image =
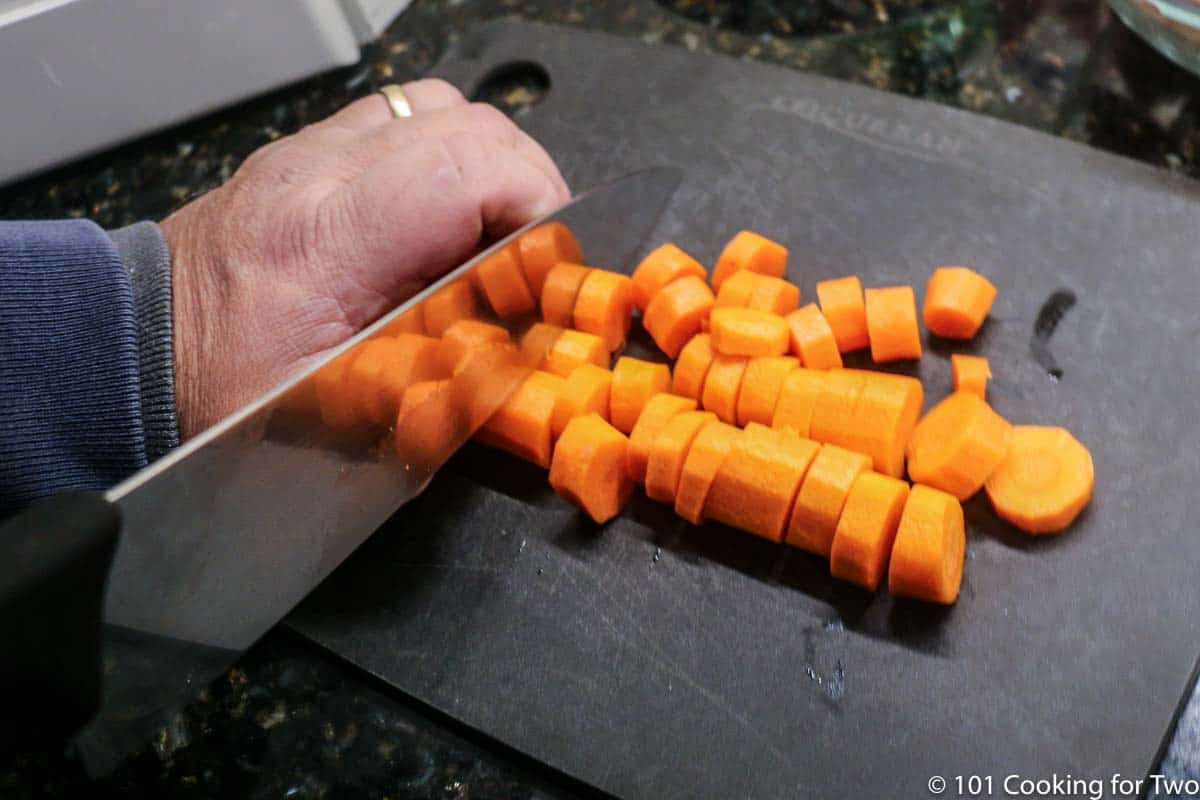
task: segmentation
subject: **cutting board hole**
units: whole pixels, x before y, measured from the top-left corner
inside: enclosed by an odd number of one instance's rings
[[[494,67],[479,82],[470,97],[474,101],[491,103],[510,116],[519,116],[541,101],[548,92],[551,85],[549,73],[542,65],[531,61],[511,61]]]

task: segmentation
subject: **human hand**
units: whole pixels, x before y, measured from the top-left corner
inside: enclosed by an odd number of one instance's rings
[[[161,223],[173,258],[176,393],[181,436],[188,439],[294,373],[466,259],[488,239],[500,237],[565,203],[570,194],[555,164],[543,149],[500,112],[484,104],[469,104],[449,83],[426,79],[403,86],[415,116],[395,120],[381,95],[356,100],[333,116],[254,152],[226,184],[183,207]]]

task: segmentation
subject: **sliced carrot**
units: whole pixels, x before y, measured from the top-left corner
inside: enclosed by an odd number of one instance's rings
[[[574,309],[579,290],[587,276],[592,271],[589,267],[563,262],[553,267],[547,275],[543,284],[540,296],[542,315],[545,322],[564,328],[572,327],[574,320]]]
[[[817,282],[816,289],[822,312],[833,332],[839,350],[842,354],[868,347],[869,338],[862,285],[857,275]]]
[[[781,278],[764,275],[747,270],[739,270],[731,275],[722,284],[714,307],[742,307],[767,311],[784,316],[799,308],[800,288]]]
[[[716,353],[706,376],[701,397],[701,405],[707,410],[713,411],[723,422],[736,423],[737,402],[746,368],[749,360],[743,357],[723,355]]]
[[[390,415],[383,414],[380,405],[380,377],[386,365],[396,357],[396,339],[389,337],[380,337],[360,344],[356,349],[357,355],[351,360],[346,372],[347,389],[354,409],[353,413],[356,419],[366,424],[389,424],[392,420]]]
[[[964,392],[955,392],[933,407],[917,424],[910,439],[907,453],[909,474],[913,480],[947,492],[961,501],[973,495],[1000,464],[1006,453],[1011,425],[977,395]]]
[[[574,311],[574,328],[600,336],[610,352],[620,349],[627,335],[631,324],[632,304],[632,282],[628,276],[594,268],[580,286]]]
[[[540,371],[533,371],[508,397],[477,433],[477,437],[481,442],[507,451],[544,468],[550,467],[551,447],[551,421],[555,402],[564,382],[563,377]]]
[[[986,388],[988,380],[992,377],[988,360],[984,357],[956,354],[951,354],[951,362],[954,392],[963,391],[978,395],[981,398],[986,398]]]
[[[536,305],[535,299],[521,267],[517,245],[515,243],[485,258],[476,268],[474,273],[485,296],[496,315],[502,318],[508,318],[532,311]]]
[[[648,399],[631,432],[627,461],[627,468],[632,479],[642,484],[645,480],[647,464],[651,448],[657,436],[675,415],[696,409],[695,400],[661,392]]]
[[[439,337],[452,325],[461,319],[470,319],[479,317],[479,311],[475,290],[468,279],[460,279],[441,288],[424,300],[422,304],[424,329],[427,334],[434,337]]]
[[[375,392],[367,403],[368,413],[376,424],[385,425],[393,423],[406,390],[410,385],[438,378],[448,374],[443,368],[439,354],[440,340],[416,334],[401,334],[392,340],[393,344],[390,353],[375,377]]]
[[[572,418],[595,412],[607,421],[609,418],[609,396],[612,379],[612,373],[608,370],[593,364],[584,364],[577,367],[568,374],[556,400],[552,416],[551,427],[552,436],[558,437]]]
[[[699,400],[708,371],[714,357],[710,334],[702,333],[693,336],[680,352],[675,363],[671,388],[672,393]]]
[[[870,377],[869,373],[859,370],[835,369],[828,372],[813,407],[808,436],[818,442],[830,444],[860,453],[866,454],[866,431],[861,428],[856,417],[859,399]]]
[[[752,421],[765,425],[771,425],[784,380],[791,371],[798,368],[798,360],[789,356],[751,358],[745,371],[737,403],[737,423],[743,427]]]
[[[796,496],[786,537],[787,544],[828,558],[838,522],[847,497],[856,478],[870,467],[870,459],[863,455],[834,445],[824,444],[814,458]]]
[[[870,288],[865,291],[865,303],[870,346],[872,358],[877,364],[904,359],[917,359],[921,357],[922,350],[913,290],[909,285],[896,287]]]
[[[540,297],[546,277],[555,266],[562,262],[577,264],[582,262],[582,251],[576,238],[566,226],[558,221],[541,225],[521,235],[517,241],[520,262],[523,268],[527,283],[534,296]]]
[[[632,494],[633,484],[625,472],[624,465],[628,443],[627,438],[597,414],[589,414],[572,419],[555,445],[550,470],[549,483],[560,496],[584,510],[596,523],[602,524],[619,514]]]
[[[758,273],[780,278],[785,276],[788,252],[785,247],[759,234],[744,229],[738,233],[727,243],[717,261],[712,278],[713,289],[719,291],[725,279],[740,270],[748,270]]]
[[[544,369],[545,364],[555,343],[563,332],[563,328],[554,324],[542,322],[533,324],[522,336],[520,343],[522,357],[528,365],[535,369]]]
[[[478,320],[464,319],[456,322],[445,330],[439,341],[438,358],[444,374],[451,375],[455,371],[460,360],[471,349],[485,344],[510,341],[509,334],[504,328]]]
[[[801,439],[790,430],[776,430],[752,422],[735,441],[712,483],[705,505],[705,516],[776,542],[781,541],[797,492],[819,449],[819,445],[807,439]]]
[[[935,268],[927,284],[923,309],[923,317],[926,328],[938,336],[957,339],[969,339],[974,336],[985,320],[997,293],[996,287],[982,275],[966,267],[951,266]]]
[[[1004,459],[988,478],[985,484],[987,495],[999,516],[1024,531],[1039,534],[1060,532],[1070,525],[1090,500],[1094,483],[1094,467],[1089,451],[1066,430],[1059,427],[1013,426]]]
[[[809,438],[812,414],[826,376],[826,371],[798,367],[787,374],[782,385],[771,424],[773,428],[794,430],[801,438]]]
[[[409,309],[382,328],[381,333],[390,336],[397,336],[404,333],[425,335],[424,316],[424,306]]]
[[[453,392],[451,399],[471,426],[471,431],[476,430],[488,420],[533,371],[524,363],[516,347],[511,341],[482,344],[470,350],[460,359],[451,381]]]
[[[452,396],[451,380],[446,379],[415,382],[405,391],[396,417],[393,443],[397,455],[409,474],[424,475],[433,471],[447,458],[468,434],[458,408],[449,400]]]
[[[702,427],[694,439],[685,459],[678,483],[675,498],[675,510],[678,515],[693,524],[699,524],[703,521],[705,503],[713,481],[724,460],[735,442],[743,434],[737,427],[718,421],[711,421]]]
[[[348,377],[349,368],[360,352],[356,346],[319,369],[314,375],[315,391],[322,421],[327,426],[334,429],[347,429],[363,423],[356,392]]]
[[[657,248],[645,257],[634,271],[632,278],[632,288],[634,304],[640,311],[645,312],[650,303],[662,289],[679,279],[688,276],[694,276],[703,281],[707,278],[707,271],[701,264],[673,243],[666,243]]]
[[[959,501],[949,494],[924,485],[914,485],[905,504],[893,545],[889,568],[889,591],[896,596],[943,604],[954,604],[960,590],[965,552],[965,532],[963,511]]]
[[[900,518],[910,491],[909,485],[902,480],[872,472],[862,472],[856,478],[848,495],[835,531],[830,553],[830,571],[833,576],[873,591],[877,588],[887,567]]]
[[[741,308],[722,308],[713,310],[710,320],[710,332],[714,350],[725,355],[756,357],[782,355],[788,351],[789,341],[789,328],[784,318],[766,311]]]
[[[564,377],[580,365],[588,363],[607,368],[610,361],[610,355],[601,338],[595,335],[575,330],[564,330],[554,342],[543,367],[544,370]]]
[[[681,413],[673,417],[654,439],[647,459],[645,479],[646,494],[652,499],[669,504],[674,503],[680,477],[689,449],[698,433],[708,422],[717,420],[711,412],[694,410]]]
[[[903,478],[906,450],[919,417],[924,399],[923,387],[920,381],[912,377],[876,372],[867,372],[868,380],[859,396],[855,416],[856,424],[863,432],[863,452],[872,457],[874,470],[892,477]]]
[[[679,279],[662,288],[649,303],[643,317],[643,325],[660,349],[670,358],[676,358],[686,343],[700,331],[703,320],[707,319],[714,302],[713,294],[701,277],[690,275]]]
[[[647,401],[656,394],[668,392],[671,380],[669,367],[664,364],[654,363],[631,357],[624,356],[618,359],[613,369],[610,398],[610,411],[612,424],[619,430],[627,434],[632,431]]]
[[[842,367],[842,360],[832,329],[820,309],[814,304],[810,303],[786,316],[790,337],[791,352],[802,360],[802,365],[810,369],[821,370]]]

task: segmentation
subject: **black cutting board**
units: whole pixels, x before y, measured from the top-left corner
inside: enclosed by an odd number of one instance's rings
[[[968,503],[968,553],[961,599],[947,611],[870,595],[829,579],[825,561],[718,526],[692,528],[644,497],[599,531],[549,492],[543,472],[502,454],[470,445],[445,468],[424,496],[403,509],[290,617],[291,626],[427,703],[609,793],[632,797],[925,797],[931,775],[1142,776],[1151,767],[1200,652],[1200,540],[1192,522],[1198,455],[1196,356],[1200,193],[1193,182],[1045,135],[951,109],[766,66],[566,29],[507,21],[470,30],[436,70],[469,93],[495,69],[520,61],[544,66],[552,88],[519,122],[549,149],[578,188],[652,164],[678,164],[686,176],[649,245],[671,239],[711,265],[724,242],[741,227],[754,228],[791,248],[789,275],[811,299],[817,279],[857,272],[867,285],[914,284],[919,296],[934,264],[971,264],[1000,287],[991,318],[975,341],[956,347],[926,339],[926,356],[915,369],[934,400],[950,389],[949,351],[978,352],[992,360],[991,402],[1017,423],[1066,424],[1092,450],[1096,466],[1096,497],[1075,526],[1061,537],[1027,539],[997,521],[981,497]],[[1077,296],[1049,343],[1061,380],[1030,354],[1038,310],[1061,288]]]

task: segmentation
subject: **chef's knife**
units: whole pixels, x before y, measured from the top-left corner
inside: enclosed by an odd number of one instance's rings
[[[332,424],[317,398],[321,377],[354,357],[370,340],[414,327],[432,298],[453,284],[474,286],[475,267],[532,227],[554,221],[565,223],[582,243],[587,263],[618,268],[627,265],[654,226],[681,178],[678,169],[662,167],[642,171],[588,191],[563,208],[496,243],[299,375],[109,491],[106,495],[54,498],[0,528],[0,554],[9,542],[23,542],[17,556],[0,566],[0,631],[21,645],[0,656],[0,696],[40,690],[39,708],[45,710],[47,693],[64,699],[63,724],[73,727],[95,699],[96,687],[85,664],[95,662],[95,641],[102,640],[104,669],[98,714],[74,738],[92,775],[106,774],[176,709],[275,624],[404,503],[422,490],[434,472],[504,399],[530,369],[515,347],[499,348],[485,369],[454,376],[446,390],[414,410],[408,432]],[[488,319],[517,336],[534,321],[529,315],[517,320]],[[98,610],[110,558],[101,629]],[[441,431],[432,449],[424,431]]]

